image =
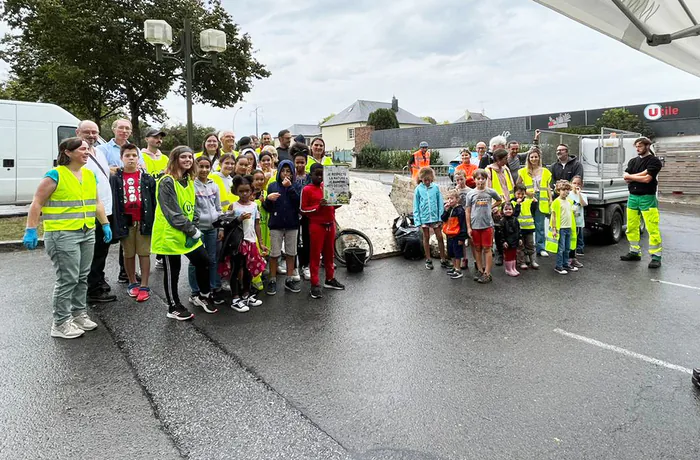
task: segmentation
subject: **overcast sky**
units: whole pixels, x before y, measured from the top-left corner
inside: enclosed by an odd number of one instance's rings
[[[693,98],[700,96],[697,78],[651,58],[528,0],[401,0],[355,0],[351,2],[324,0],[223,0],[223,4],[243,31],[251,36],[258,58],[272,73],[270,78],[256,82],[253,91],[247,94],[235,121],[237,137],[255,132],[254,107],[260,106],[260,131],[276,132],[295,123],[315,123],[332,112],[337,113],[358,99],[389,101],[394,94],[402,107],[419,116],[431,115],[439,121],[458,119],[466,110],[482,111],[492,118]],[[194,121],[220,129],[232,127],[235,109],[218,109],[201,105],[194,108]],[[171,96],[164,104],[172,122],[185,121],[185,104],[183,98]]]

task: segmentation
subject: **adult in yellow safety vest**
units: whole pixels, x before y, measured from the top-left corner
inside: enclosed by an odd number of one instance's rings
[[[157,129],[150,129],[146,134],[145,139],[148,147],[141,151],[141,161],[147,173],[156,179],[162,175],[168,163],[168,156],[163,154],[160,150],[164,136],[167,135],[165,131]]]
[[[552,203],[551,208],[551,214],[545,247],[548,252],[556,253],[556,260],[555,271],[560,274],[564,275],[571,271],[578,271],[578,268],[570,265],[569,252],[576,249],[576,240],[577,236],[576,231],[574,208],[573,200],[569,199],[568,196],[572,188],[571,184],[565,180],[561,180],[556,183],[555,190],[558,196]]]
[[[323,166],[332,166],[333,164],[332,158],[325,155],[325,142],[322,138],[318,137],[314,138],[311,144],[311,155],[307,157],[306,173],[309,174],[311,166],[312,164],[319,163]]]
[[[171,151],[165,173],[157,182],[156,191],[156,207],[151,244],[151,252],[164,256],[164,286],[168,309],[167,317],[181,321],[190,319],[195,316],[181,304],[178,292],[178,283],[181,266],[181,256],[185,255],[194,267],[200,294],[192,297],[190,301],[193,305],[201,307],[208,313],[215,313],[217,309],[210,298],[209,257],[201,241],[202,232],[197,228],[198,217],[195,206],[195,190],[194,181],[196,174],[193,151],[188,146],[178,146]]]
[[[428,150],[429,146],[427,142],[423,141],[419,145],[419,150],[412,154],[408,161],[408,167],[410,168],[412,177],[415,182],[418,178],[418,174],[421,168],[430,166],[430,153]]]
[[[517,183],[522,184],[526,187],[526,193],[528,197],[533,199],[536,204],[533,208],[533,215],[535,223],[535,247],[537,254],[546,258],[548,254],[545,250],[545,218],[550,214],[550,204],[552,200],[551,184],[552,178],[551,172],[542,166],[541,153],[540,148],[532,147],[526,157],[526,164],[518,172]]]
[[[488,176],[487,183],[487,187],[494,189],[501,197],[501,201],[510,201],[514,196],[513,192],[514,184],[510,171],[507,166],[507,160],[508,152],[504,149],[497,149],[493,154],[494,162],[490,164],[485,168]],[[494,220],[494,232],[495,248],[496,252],[493,263],[498,266],[503,265],[503,246],[504,238],[502,232],[502,228],[498,219]]]
[[[221,154],[228,153],[234,155],[234,158],[237,157],[237,153],[235,150],[235,136],[233,131],[228,130],[224,130],[219,132],[218,137],[221,144]]]
[[[44,240],[46,251],[51,259],[57,276],[52,298],[53,316],[51,336],[68,339],[76,338],[97,327],[87,314],[87,280],[94,253],[96,217],[102,227],[104,243],[111,242],[112,232],[104,208],[98,196],[96,175],[85,167],[89,157],[87,141],[75,137],[61,141],[56,167],[48,172],[40,182],[29,210],[23,244],[29,249],[36,249],[38,242],[37,228],[40,214],[43,214]]]

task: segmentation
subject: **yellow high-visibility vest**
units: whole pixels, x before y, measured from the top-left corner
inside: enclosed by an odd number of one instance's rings
[[[509,190],[507,194],[503,192],[501,184],[496,173],[495,180],[494,179],[495,170],[491,168],[486,168],[489,172],[491,180],[491,186],[499,195],[508,199],[514,199],[514,187],[513,180],[508,169],[504,167],[503,172],[506,179],[506,182]]]
[[[82,182],[65,166],[57,166],[54,170],[58,172],[59,179],[56,189],[42,208],[44,231],[61,231],[80,230],[86,228],[90,229],[95,227],[97,196],[97,181],[94,173],[85,167],[81,168]]]
[[[533,216],[531,212],[531,205],[533,201],[531,198],[526,198],[521,202],[520,213],[518,219],[519,224],[521,230],[535,230],[535,225]]]
[[[558,243],[560,234],[558,230],[556,237],[553,235],[551,222],[547,228],[547,232],[545,244],[545,251],[552,253],[558,253]],[[573,211],[573,201],[567,198],[567,199],[571,204],[571,233],[570,250],[575,250],[576,248],[577,237],[574,212]],[[556,218],[554,225],[557,230],[561,229],[561,199],[555,199],[552,204],[552,213],[555,214]]]
[[[551,173],[548,169],[542,167],[542,175],[540,185],[538,201],[539,203],[539,211],[544,214],[549,214],[550,210],[549,196],[548,192],[552,178]],[[527,167],[519,169],[518,173],[529,194],[534,194],[534,185],[533,180],[529,173]]]
[[[173,227],[169,224],[162,211],[159,202],[156,207],[155,216],[151,241],[151,252],[164,255],[180,255],[189,253],[203,244],[200,238],[192,247],[188,248],[185,245],[187,237],[185,233]],[[169,177],[173,180],[178,202],[183,214],[188,220],[192,221],[194,217],[196,201],[195,196],[195,188],[193,180],[189,179],[185,188],[170,175],[165,175],[158,180],[156,190],[156,196],[158,196],[158,191],[161,183],[164,178]]]

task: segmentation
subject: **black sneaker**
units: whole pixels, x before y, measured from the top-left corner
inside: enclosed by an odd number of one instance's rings
[[[194,314],[193,314],[182,305],[178,305],[168,312],[166,316],[169,318],[178,320],[179,321],[183,321],[188,320],[194,318]]]
[[[106,281],[102,281],[99,285],[98,289],[103,291],[104,292],[108,293],[111,291],[111,287]]]
[[[575,255],[578,257],[583,257],[585,254],[583,249],[578,249],[575,251]]]
[[[217,305],[221,305],[225,303],[225,294],[224,296],[222,289],[217,289],[219,290],[212,291],[210,295],[210,300],[213,304]]]
[[[108,303],[113,302],[117,300],[117,296],[101,290],[88,295],[87,300],[88,304],[104,303]]]
[[[311,286],[311,289],[310,294],[313,299],[318,299],[323,297],[323,295],[322,290],[320,285],[316,286]]]
[[[446,260],[441,260],[440,264],[442,268],[449,268],[453,267],[452,263],[450,261]]]
[[[284,287],[291,292],[295,293],[299,293],[301,290],[300,286],[302,282],[298,281],[295,281],[291,278],[287,278],[289,279],[285,280]]]
[[[118,276],[118,283],[121,284],[128,284],[129,282],[128,276],[127,276],[126,272],[120,272]]]
[[[426,259],[425,264],[426,269],[431,270],[435,269],[434,268],[433,263],[431,259]]]
[[[661,267],[661,259],[653,258],[652,259],[648,265],[648,268],[652,269],[656,269]]]
[[[492,282],[492,276],[490,275],[482,274],[482,275],[478,280],[477,282],[481,284],[486,284]]]
[[[693,369],[692,380],[693,384],[699,389],[700,389],[700,368],[695,368],[697,369]]]
[[[330,289],[340,290],[344,290],[345,286],[339,282],[334,278],[330,280],[326,280],[324,283],[324,287]]]
[[[450,268],[445,272],[447,276],[452,276],[452,275],[455,271],[454,267]]]
[[[212,300],[211,293],[206,296],[202,294],[199,295],[198,298],[200,302],[199,304],[203,309],[207,313],[212,314],[217,312],[218,308],[214,306]]]
[[[620,256],[620,260],[623,261],[641,261],[641,255],[638,253],[633,252],[629,252],[629,253],[622,256]]]
[[[482,272],[477,269],[477,270],[473,278],[473,280],[478,282],[481,277],[483,276],[483,272]]]
[[[459,279],[463,277],[463,272],[462,274],[461,270],[454,270],[451,276],[449,277],[452,279]]]
[[[266,292],[267,295],[272,296],[276,294],[277,292],[277,283],[276,281],[273,277],[268,283],[267,287]]]

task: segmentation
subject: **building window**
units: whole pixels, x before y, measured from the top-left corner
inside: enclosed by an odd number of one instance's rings
[[[354,140],[355,138],[355,129],[353,128],[348,128],[347,130],[348,136],[348,140]]]

